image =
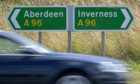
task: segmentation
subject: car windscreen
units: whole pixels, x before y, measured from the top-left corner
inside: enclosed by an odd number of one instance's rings
[[[53,51],[45,47],[44,47],[41,45],[27,38],[15,33],[11,32],[8,34],[11,34],[7,36],[11,36],[9,37],[15,40],[22,45],[20,46],[22,47],[32,49],[37,52],[40,53],[48,53],[53,52]]]

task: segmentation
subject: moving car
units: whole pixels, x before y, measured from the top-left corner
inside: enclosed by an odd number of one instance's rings
[[[0,84],[126,84],[129,77],[128,74],[128,68],[127,64],[119,60],[114,59],[105,57],[78,54],[66,53],[59,53],[48,50],[50,49],[45,48],[38,44],[33,42],[32,41],[17,34],[12,32],[5,32],[1,31],[0,34]]]

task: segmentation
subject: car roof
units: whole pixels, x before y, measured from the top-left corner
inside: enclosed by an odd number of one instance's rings
[[[8,33],[6,34],[11,33],[13,32],[11,31],[6,31],[0,30],[0,34],[1,34],[5,33],[3,34]]]
[[[11,38],[9,37],[11,37],[11,33],[15,34],[14,33],[14,32],[7,31],[9,32],[5,31],[0,31],[0,35],[3,36]]]

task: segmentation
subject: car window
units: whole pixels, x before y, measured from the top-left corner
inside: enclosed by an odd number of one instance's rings
[[[19,52],[20,48],[20,45],[15,42],[8,39],[2,38],[0,38],[0,54],[14,54],[21,53]]]

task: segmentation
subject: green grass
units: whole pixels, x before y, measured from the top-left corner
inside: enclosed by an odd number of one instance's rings
[[[12,29],[8,21],[7,22],[7,17],[11,8],[17,5],[41,5],[45,6],[52,5],[65,5],[67,1],[67,4],[82,5],[126,5],[130,7],[135,17],[135,20],[129,31],[125,32],[107,32],[106,35],[106,48],[107,46],[106,54],[107,56],[120,59],[127,61],[132,69],[131,72],[131,81],[128,83],[133,84],[140,84],[140,39],[140,23],[139,25],[140,19],[140,2],[139,0],[0,0],[0,29],[6,31],[12,31]],[[101,33],[99,32],[73,32],[72,35],[72,51],[75,53],[79,53],[97,55],[101,55]],[[43,45],[48,46],[48,47],[57,51],[66,52],[67,50],[67,33],[65,32],[43,32]],[[21,32],[19,33],[30,38],[36,41],[38,40],[38,33],[36,32],[25,32],[23,33]]]
[[[132,61],[127,62],[129,63],[131,69],[130,72],[130,79],[129,84],[140,84],[140,64]]]
[[[129,84],[140,84],[140,72],[136,72],[132,71],[130,74],[131,77],[130,78]]]

